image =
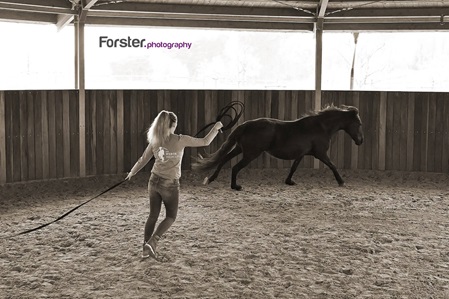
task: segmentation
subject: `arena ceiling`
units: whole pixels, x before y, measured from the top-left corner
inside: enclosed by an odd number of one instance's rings
[[[401,30],[440,31],[449,30],[449,0],[310,0],[306,1],[296,0],[5,0],[0,0],[0,20],[7,20],[46,23],[55,24],[59,29],[71,23],[75,24],[75,88],[79,90],[80,110],[84,109],[85,97],[85,66],[84,27],[89,24],[122,26],[126,25],[143,26],[159,26],[240,29],[290,30],[313,31],[315,35],[315,95],[314,107],[321,108],[322,81],[323,31],[397,31]]]
[[[378,1],[344,0],[310,0],[306,1],[292,0],[8,0],[0,1],[0,19],[37,22],[52,23],[61,28],[70,23],[79,22],[86,24],[154,26],[194,27],[205,28],[263,29],[282,30],[300,30],[311,31],[317,29],[339,31],[362,31],[429,30],[436,31],[449,29],[449,0],[382,0]]]

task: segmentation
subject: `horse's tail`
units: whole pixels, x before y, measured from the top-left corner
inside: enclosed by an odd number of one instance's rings
[[[241,127],[239,126],[228,136],[226,140],[216,152],[205,157],[200,157],[196,162],[192,164],[192,169],[197,170],[208,170],[212,169],[222,162],[226,156],[235,146],[237,142],[237,138],[241,133]]]

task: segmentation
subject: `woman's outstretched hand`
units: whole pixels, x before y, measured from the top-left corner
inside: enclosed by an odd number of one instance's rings
[[[214,126],[216,130],[221,130],[221,129],[223,126],[222,122],[218,121],[219,122],[216,122]]]
[[[125,180],[130,180],[133,175],[131,175],[131,172],[129,172],[126,177]]]

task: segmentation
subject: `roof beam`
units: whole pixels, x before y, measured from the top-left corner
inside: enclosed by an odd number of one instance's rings
[[[225,21],[191,20],[180,19],[176,20],[154,18],[121,18],[99,17],[89,16],[86,20],[86,24],[108,25],[127,26],[125,25],[134,26],[150,26],[173,27],[198,28],[210,28],[233,29],[277,30],[313,31],[313,23],[292,23],[270,22],[255,22],[233,21]]]
[[[98,0],[86,0],[86,5],[85,3],[84,9],[89,9],[95,5]]]
[[[376,9],[374,8],[388,9],[400,7],[415,7],[419,8],[432,7],[449,7],[449,3],[445,0],[379,0],[375,1],[359,0],[345,0],[335,1],[335,0],[331,2],[330,8],[335,9],[357,9],[361,7],[364,7],[368,9]]]
[[[426,7],[398,7],[394,8],[385,9],[379,8],[362,8],[347,10],[332,10],[328,9],[326,16],[338,17],[342,18],[349,17],[388,17],[419,16],[432,16],[449,15],[449,7],[434,8]]]
[[[327,8],[329,0],[320,0],[320,2],[318,6],[318,13],[317,17],[320,18],[324,18]]]
[[[0,10],[18,11],[27,12],[37,13],[56,14],[75,14],[75,12],[68,8],[58,7],[53,7],[42,5],[27,4],[15,3],[0,1]]]
[[[95,5],[98,0],[84,0],[86,1],[81,0],[83,4],[83,5],[80,12],[79,17],[79,22],[81,23],[85,23],[88,12],[91,7]]]
[[[5,2],[21,4],[34,5],[43,5],[51,7],[58,7],[71,8],[72,6],[71,0],[62,0],[64,1],[58,0],[3,0],[0,2]],[[77,0],[72,0],[75,1],[79,1]]]
[[[60,14],[57,16],[57,20],[56,24],[57,28],[58,31],[62,30],[65,26],[71,23],[74,19],[74,15]]]
[[[216,21],[254,22],[269,22],[292,23],[308,23],[312,24],[316,18],[311,17],[279,16],[257,15],[242,15],[220,14],[209,14],[187,13],[159,12],[118,11],[112,10],[107,11],[103,10],[90,10],[86,15],[90,17],[102,17],[125,18],[138,18],[159,19],[182,20]]]
[[[1,10],[0,8],[0,20],[8,20],[24,22],[35,23],[55,23],[55,19],[54,15],[50,14],[42,13],[34,13],[26,11],[15,11]]]
[[[340,31],[342,32],[346,31],[350,32],[373,31],[379,31],[377,32],[387,31],[391,32],[392,31],[449,31],[449,23],[398,23],[394,24],[384,23],[373,24],[365,23],[366,24],[348,23],[343,24],[335,23],[326,23],[326,31]]]
[[[326,24],[331,23],[350,24],[348,23],[363,24],[383,24],[388,23],[386,24],[409,23],[443,23],[449,21],[449,16],[416,16],[400,17],[397,16],[393,17],[348,17],[344,18],[336,17],[328,17],[324,20]]]
[[[211,14],[220,15],[222,14],[227,15],[256,15],[279,16],[292,16],[296,17],[303,16],[310,17],[311,15],[304,12],[293,9],[290,7],[273,8],[263,7],[249,7],[241,6],[237,7],[233,6],[192,5],[178,4],[144,3],[131,3],[126,2],[122,3],[118,3],[113,5],[101,5],[95,6],[95,10],[115,11],[122,12],[152,12],[154,13],[158,12],[162,13],[166,12],[177,13]]]

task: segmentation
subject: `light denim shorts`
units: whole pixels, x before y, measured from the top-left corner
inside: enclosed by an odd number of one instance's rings
[[[166,191],[173,190],[179,191],[180,185],[179,179],[167,179],[160,176],[156,174],[152,173],[149,180],[148,189],[151,190],[156,191],[161,193]]]

